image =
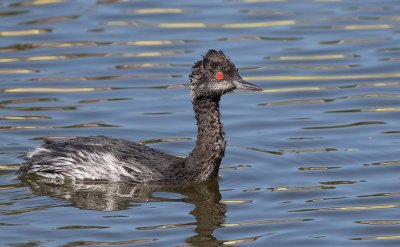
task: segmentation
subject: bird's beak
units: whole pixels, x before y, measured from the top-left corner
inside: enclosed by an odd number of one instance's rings
[[[256,91],[260,91],[263,89],[259,87],[244,80],[240,77],[238,79],[233,81],[233,82],[237,89],[249,90]]]

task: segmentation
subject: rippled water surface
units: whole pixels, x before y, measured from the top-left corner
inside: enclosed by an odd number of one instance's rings
[[[111,0],[44,0],[16,1],[0,1],[0,245],[9,246],[335,246],[400,246],[400,69],[400,2],[396,0],[280,0],[169,1]],[[28,183],[16,179],[15,172],[23,161],[21,156],[49,138],[96,135],[101,134],[143,142],[151,146],[179,156],[186,156],[194,146],[196,131],[187,84],[191,65],[210,48],[224,50],[237,65],[243,77],[263,88],[262,92],[236,92],[224,96],[221,105],[222,119],[229,139],[219,178],[204,184],[173,187],[156,187],[115,184],[48,185],[41,183]]]

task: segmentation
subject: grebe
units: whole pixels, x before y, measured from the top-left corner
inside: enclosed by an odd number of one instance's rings
[[[26,161],[17,173],[20,177],[35,177],[59,180],[83,180],[116,181],[157,184],[174,184],[204,181],[219,174],[219,168],[225,149],[226,143],[223,126],[220,120],[219,103],[222,95],[235,89],[260,90],[262,89],[243,80],[231,60],[221,51],[209,50],[202,59],[193,65],[190,77],[190,85],[192,102],[198,129],[196,145],[187,158],[177,157],[131,141],[103,136],[95,136],[47,141],[38,148],[26,154]]]

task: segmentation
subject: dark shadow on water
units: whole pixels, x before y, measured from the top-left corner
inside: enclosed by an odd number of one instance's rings
[[[85,183],[63,184],[44,183],[43,181],[25,181],[31,188],[33,194],[40,196],[47,196],[70,202],[74,207],[91,210],[107,211],[122,210],[128,209],[137,203],[156,202],[179,202],[188,203],[194,205],[194,209],[189,213],[194,216],[195,222],[188,224],[187,226],[195,225],[195,234],[184,241],[191,246],[223,246],[223,241],[217,239],[213,236],[214,230],[221,227],[225,223],[226,205],[221,202],[221,195],[219,189],[219,184],[217,178],[210,181],[189,185],[177,185],[171,186],[147,185],[120,183]],[[154,196],[158,192],[177,193],[183,195],[181,199]],[[172,227],[179,227],[181,224],[173,225],[169,224],[168,226],[164,225],[147,227],[139,230],[148,230]]]

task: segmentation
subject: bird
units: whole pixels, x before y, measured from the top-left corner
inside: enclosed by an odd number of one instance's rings
[[[226,142],[225,135],[219,109],[221,96],[236,89],[259,91],[263,89],[244,80],[240,75],[234,63],[221,51],[210,49],[202,57],[199,61],[195,62],[189,76],[190,84],[190,94],[197,125],[197,138],[194,148],[187,157],[180,157],[168,154],[153,148],[132,141],[104,136],[93,136],[72,138],[64,138],[53,140],[47,140],[42,145],[26,154],[25,161],[16,173],[20,179],[45,179],[49,181],[93,181],[126,182],[145,184],[184,184],[205,181],[218,175],[220,164],[225,152]]]

